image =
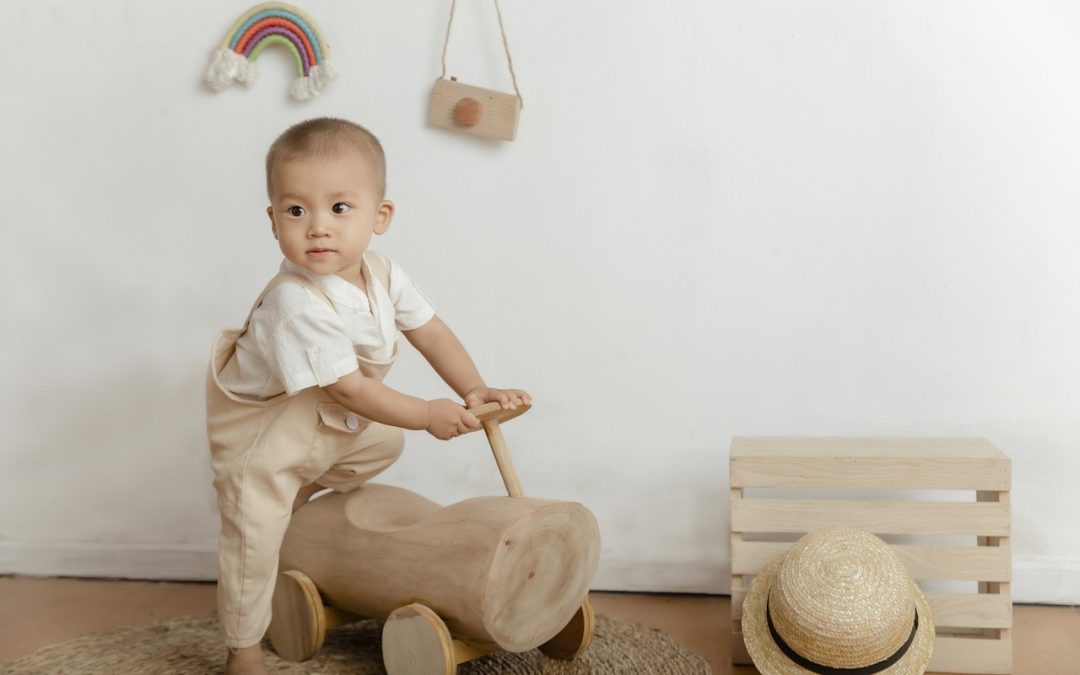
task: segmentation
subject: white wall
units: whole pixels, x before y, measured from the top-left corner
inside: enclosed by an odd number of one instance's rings
[[[1080,506],[1073,487],[1080,468],[1080,324],[1076,178],[1080,173],[1080,8],[1069,2],[591,2],[503,0],[506,22],[526,105],[514,143],[483,142],[424,126],[428,89],[438,74],[447,1],[304,2],[327,35],[341,77],[312,103],[288,101],[291,60],[274,48],[262,54],[262,78],[249,90],[206,91],[199,82],[210,52],[248,2],[8,1],[0,33],[0,148],[4,264],[0,268],[0,429],[0,572],[212,577],[216,524],[204,439],[202,382],[209,345],[218,327],[237,324],[280,259],[265,222],[261,159],[272,137],[296,120],[330,113],[370,125],[385,141],[398,217],[379,247],[407,266],[472,351],[490,382],[529,388],[536,408],[506,429],[527,493],[584,501],[597,515],[605,538],[598,587],[721,592],[727,590],[727,449],[732,435],[983,435],[1014,459],[1015,595],[1020,600],[1080,603]],[[385,477],[443,502],[500,491],[498,474],[480,435],[445,444],[413,432],[405,458]],[[450,70],[470,83],[510,89],[490,2],[461,2]],[[390,383],[417,396],[445,396],[447,390],[410,349]]]

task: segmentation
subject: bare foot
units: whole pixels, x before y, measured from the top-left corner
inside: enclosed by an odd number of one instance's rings
[[[261,645],[257,644],[252,646],[240,649],[234,651],[230,649],[225,668],[226,675],[270,675],[264,661]]]

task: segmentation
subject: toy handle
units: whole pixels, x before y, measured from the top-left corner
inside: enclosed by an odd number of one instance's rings
[[[513,409],[503,409],[498,402],[491,402],[469,409],[483,426],[505,486],[510,497],[524,497],[518,476],[510,456],[509,451],[499,425],[526,412],[531,406],[527,404],[521,404]]]

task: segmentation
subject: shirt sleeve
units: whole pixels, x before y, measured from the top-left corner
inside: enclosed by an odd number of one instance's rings
[[[389,259],[384,257],[388,271],[390,286],[388,293],[395,310],[395,323],[398,330],[405,331],[416,329],[429,322],[436,314],[433,304],[413,282],[401,266]]]
[[[252,317],[252,330],[269,368],[282,383],[289,396],[312,386],[326,386],[337,382],[341,377],[358,369],[358,360],[341,318],[323,299],[315,297],[304,287],[291,283],[283,283],[270,291]]]

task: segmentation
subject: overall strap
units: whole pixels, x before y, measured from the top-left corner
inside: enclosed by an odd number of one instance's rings
[[[281,272],[270,281],[260,294],[252,306],[240,331],[245,332],[255,311],[262,303],[268,293],[282,283],[296,283],[311,291],[315,296],[321,298],[333,309],[333,303],[317,284],[304,275],[291,272]],[[369,251],[363,256],[373,275],[389,293],[389,272],[385,263],[380,256]]]
[[[260,294],[252,306],[240,331],[241,333],[246,332],[252,317],[255,311],[262,303],[269,292],[282,283],[294,283],[302,286],[321,298],[332,308],[334,307],[332,302],[318,286],[304,275],[290,272],[281,272],[272,279],[270,281]]]
[[[381,283],[388,294],[390,293],[389,272],[384,260],[378,255],[370,251],[366,251],[364,257],[374,277]]]

